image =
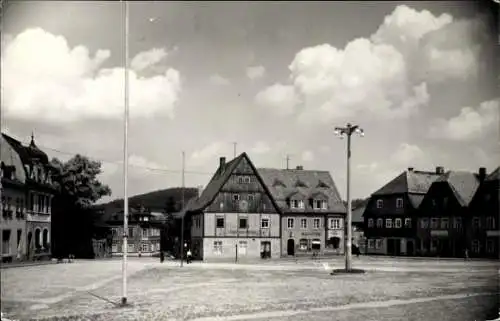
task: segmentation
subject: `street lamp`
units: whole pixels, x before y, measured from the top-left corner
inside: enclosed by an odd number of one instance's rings
[[[345,268],[346,272],[352,271],[352,209],[350,195],[350,168],[351,146],[351,137],[353,133],[355,133],[362,137],[364,136],[364,131],[358,125],[354,125],[347,123],[346,127],[336,127],[334,132],[338,137],[342,139],[347,136],[347,182],[346,187],[347,209],[347,239],[345,257]]]

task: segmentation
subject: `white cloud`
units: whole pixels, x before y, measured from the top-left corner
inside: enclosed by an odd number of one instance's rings
[[[433,138],[446,139],[458,141],[463,141],[476,139],[496,129],[496,135],[494,139],[498,139],[499,109],[499,100],[490,100],[480,104],[479,108],[475,109],[470,107],[463,107],[460,112],[460,114],[447,120],[443,119],[436,120],[429,130],[429,137]]]
[[[391,157],[390,162],[397,167],[401,167],[401,168],[422,166],[426,159],[426,155],[419,146],[406,143],[401,143],[397,149]]]
[[[205,147],[192,153],[188,161],[188,165],[191,166],[197,167],[205,165],[209,165],[208,168],[214,168],[219,165],[217,164],[219,157],[224,156],[223,153],[227,151],[229,144],[221,142],[213,142]]]
[[[371,37],[354,39],[343,48],[336,48],[329,44],[322,44],[301,49],[295,56],[289,66],[291,84],[281,84],[266,88],[257,94],[258,101],[272,101],[266,105],[273,107],[283,105],[288,114],[300,109],[299,119],[307,122],[320,120],[328,123],[334,118],[347,118],[362,114],[391,119],[408,117],[416,113],[430,101],[427,84],[455,78],[463,80],[477,73],[480,36],[483,26],[478,20],[456,21],[448,14],[435,16],[427,10],[419,11],[403,5],[397,7],[385,20]],[[288,95],[268,94],[278,89]],[[459,41],[463,36],[465,44]]]
[[[250,149],[252,150],[250,150],[252,154],[263,154],[269,152],[271,149],[269,145],[265,142],[259,141]]]
[[[307,150],[303,152],[301,157],[303,161],[308,162],[310,162],[314,160],[314,153],[311,151]]]
[[[101,65],[111,56],[110,50],[99,50],[92,56],[86,47],[81,45],[71,48],[63,36],[54,35],[39,28],[26,30],[15,37],[2,50],[2,103],[7,117],[59,123],[77,120],[83,118],[97,118],[114,119],[123,117],[124,93],[124,68],[100,69]],[[164,74],[139,78],[133,70],[129,71],[130,79],[130,113],[132,117],[149,117],[155,114],[163,114],[173,117],[174,108],[181,90],[180,76],[178,71],[170,68]],[[145,61],[134,59],[143,63],[135,65],[145,66]],[[145,56],[140,53],[138,57]]]
[[[133,70],[137,71],[141,71],[145,69],[158,63],[167,57],[167,51],[163,48],[153,48],[148,51],[142,52],[138,54],[131,60],[130,65]]]
[[[209,80],[212,84],[220,86],[225,86],[230,84],[230,81],[226,78],[218,74],[215,74],[211,76]]]
[[[265,67],[261,66],[250,66],[252,67],[247,67],[246,72],[247,77],[252,80],[259,79],[257,78],[261,78],[265,75],[266,71]]]
[[[289,86],[278,83],[267,88],[260,92],[256,96],[256,101],[259,105],[270,108],[272,112],[282,115],[288,115],[294,112],[294,106],[297,104],[298,100],[293,86]]]

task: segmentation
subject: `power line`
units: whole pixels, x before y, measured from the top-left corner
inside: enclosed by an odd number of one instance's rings
[[[152,167],[129,164],[130,167],[144,169],[149,171],[153,171],[167,173],[182,173],[182,170],[178,170],[161,168],[156,168]],[[61,150],[42,145],[37,143],[37,146],[44,150],[48,150],[59,153],[64,155],[73,156],[80,153],[75,153]],[[115,164],[120,165],[123,163],[120,161],[115,161],[100,158],[84,155],[94,160],[104,163]],[[208,175],[213,175],[213,173],[208,172],[196,171],[192,171],[186,170],[183,172],[191,174]],[[26,141],[22,142],[27,145]]]

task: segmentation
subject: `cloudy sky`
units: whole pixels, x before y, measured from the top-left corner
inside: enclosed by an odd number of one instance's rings
[[[233,157],[233,142],[237,142],[237,152],[247,152],[257,167],[286,167],[286,154],[290,155],[290,166],[302,165],[307,169],[329,170],[345,196],[346,141],[336,137],[332,129],[349,121],[361,125],[367,136],[353,138],[352,155],[353,197],[365,197],[409,166],[429,171],[440,165],[450,169],[476,171],[481,165],[491,169],[500,163],[497,78],[494,45],[499,40],[491,28],[493,22],[485,9],[462,2],[436,2],[397,3],[333,2],[315,3],[219,2],[134,2],[130,4],[130,169],[130,194],[181,185],[182,151],[186,154],[186,186],[205,185],[218,164],[220,156]],[[102,180],[112,188],[114,198],[123,196],[121,159],[123,154],[124,33],[123,6],[117,2],[61,2],[13,2],[6,9],[2,42],[2,130],[25,142],[34,130],[37,143],[51,156],[66,159],[76,152],[103,161]]]

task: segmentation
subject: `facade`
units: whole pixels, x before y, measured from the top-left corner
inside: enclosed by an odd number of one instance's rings
[[[392,180],[380,189],[371,195],[363,214],[365,226],[365,236],[367,240],[366,254],[399,255],[415,255],[416,251],[416,228],[415,224],[418,216],[418,209],[427,192],[434,181],[444,174],[444,169],[441,167],[437,167],[435,172],[417,171],[412,168],[410,168]]]
[[[500,166],[490,174],[486,176],[486,170],[480,171],[479,177],[480,185],[470,203],[464,223],[464,233],[467,244],[466,245],[469,250],[469,256],[474,257],[499,258],[500,230],[500,225],[498,221],[500,191],[499,187],[500,177]]]
[[[300,165],[296,169],[276,169],[262,168],[257,170],[271,193],[278,206],[281,213],[281,256],[290,256],[311,255],[315,253],[322,254],[326,252],[343,253],[345,205],[344,206],[331,176],[328,171],[305,170]]]
[[[416,232],[417,239],[416,246],[417,254],[427,256],[452,257],[462,257],[471,235],[467,236],[465,231],[476,232],[469,229],[464,229],[464,227],[470,227],[472,222],[468,207],[474,196],[481,182],[486,177],[486,168],[481,168],[478,174],[469,172],[449,171],[442,175],[435,181],[432,184],[420,205]]]
[[[234,159],[226,163],[225,157],[221,157],[217,171],[199,197],[191,200],[186,207],[187,222],[190,226],[190,246],[194,259],[211,260],[234,260],[243,261],[247,259],[279,257],[280,253],[280,220],[279,209],[258,172],[245,152]]]
[[[29,146],[24,146],[18,141],[7,135],[2,134],[1,142],[0,166],[2,174],[1,184],[2,192],[2,261],[23,260],[35,260],[51,257],[51,203],[56,191],[51,177],[53,169],[48,160],[47,155],[36,146],[33,135]]]
[[[161,217],[163,214],[156,213],[152,213],[144,208],[140,209],[131,208],[129,211],[128,231],[128,244],[127,253],[132,256],[151,256],[160,252],[160,237],[161,223],[159,223],[157,217]],[[111,256],[121,256],[123,253],[123,210],[113,214],[106,224],[111,227],[112,240],[111,251]]]

